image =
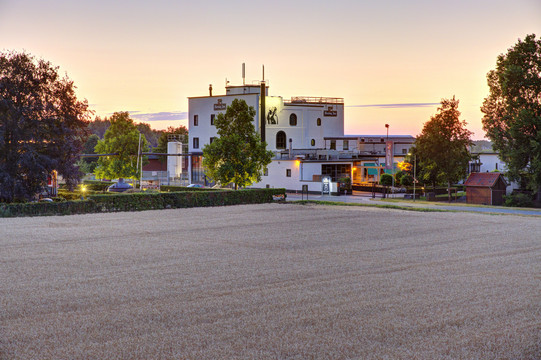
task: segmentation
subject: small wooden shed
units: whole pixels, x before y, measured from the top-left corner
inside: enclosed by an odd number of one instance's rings
[[[485,173],[471,173],[470,175],[464,184],[466,188],[467,203],[472,204],[497,205],[503,204],[503,197],[506,193],[506,189],[508,185],[502,174],[498,172],[487,172]]]

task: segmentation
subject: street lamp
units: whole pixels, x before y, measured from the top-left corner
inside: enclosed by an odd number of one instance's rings
[[[415,201],[416,197],[416,162],[416,154],[413,154],[414,156],[414,167],[413,184],[413,201]],[[409,156],[413,155],[410,153],[408,153]]]
[[[388,169],[391,169],[392,180],[392,184],[391,191],[392,192],[394,188],[394,164],[392,160],[392,153],[391,156],[388,156],[389,159],[388,160],[386,155],[386,164]],[[386,129],[387,131],[386,148],[386,152],[388,151],[387,149],[389,145],[389,124],[385,124]],[[391,147],[391,151],[395,152],[394,151],[394,147]],[[387,160],[391,162],[391,164],[387,164]]]

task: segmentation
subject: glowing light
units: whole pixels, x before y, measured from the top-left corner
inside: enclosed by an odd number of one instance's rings
[[[397,165],[400,170],[405,171],[410,171],[413,165],[407,162],[403,161],[402,162],[398,162],[398,164]]]
[[[301,161],[300,160],[296,160],[295,163],[296,166],[300,166]]]

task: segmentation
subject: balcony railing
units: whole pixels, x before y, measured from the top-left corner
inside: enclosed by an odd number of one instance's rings
[[[298,96],[297,97],[293,97],[288,101],[284,101],[284,102],[288,103],[303,104],[301,103],[318,104],[344,104],[344,98],[319,97],[310,97]]]

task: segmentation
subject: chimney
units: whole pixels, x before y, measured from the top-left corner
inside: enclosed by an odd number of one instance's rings
[[[245,63],[242,63],[242,71],[243,85],[245,85]]]
[[[212,96],[212,84],[209,84],[209,96]]]

